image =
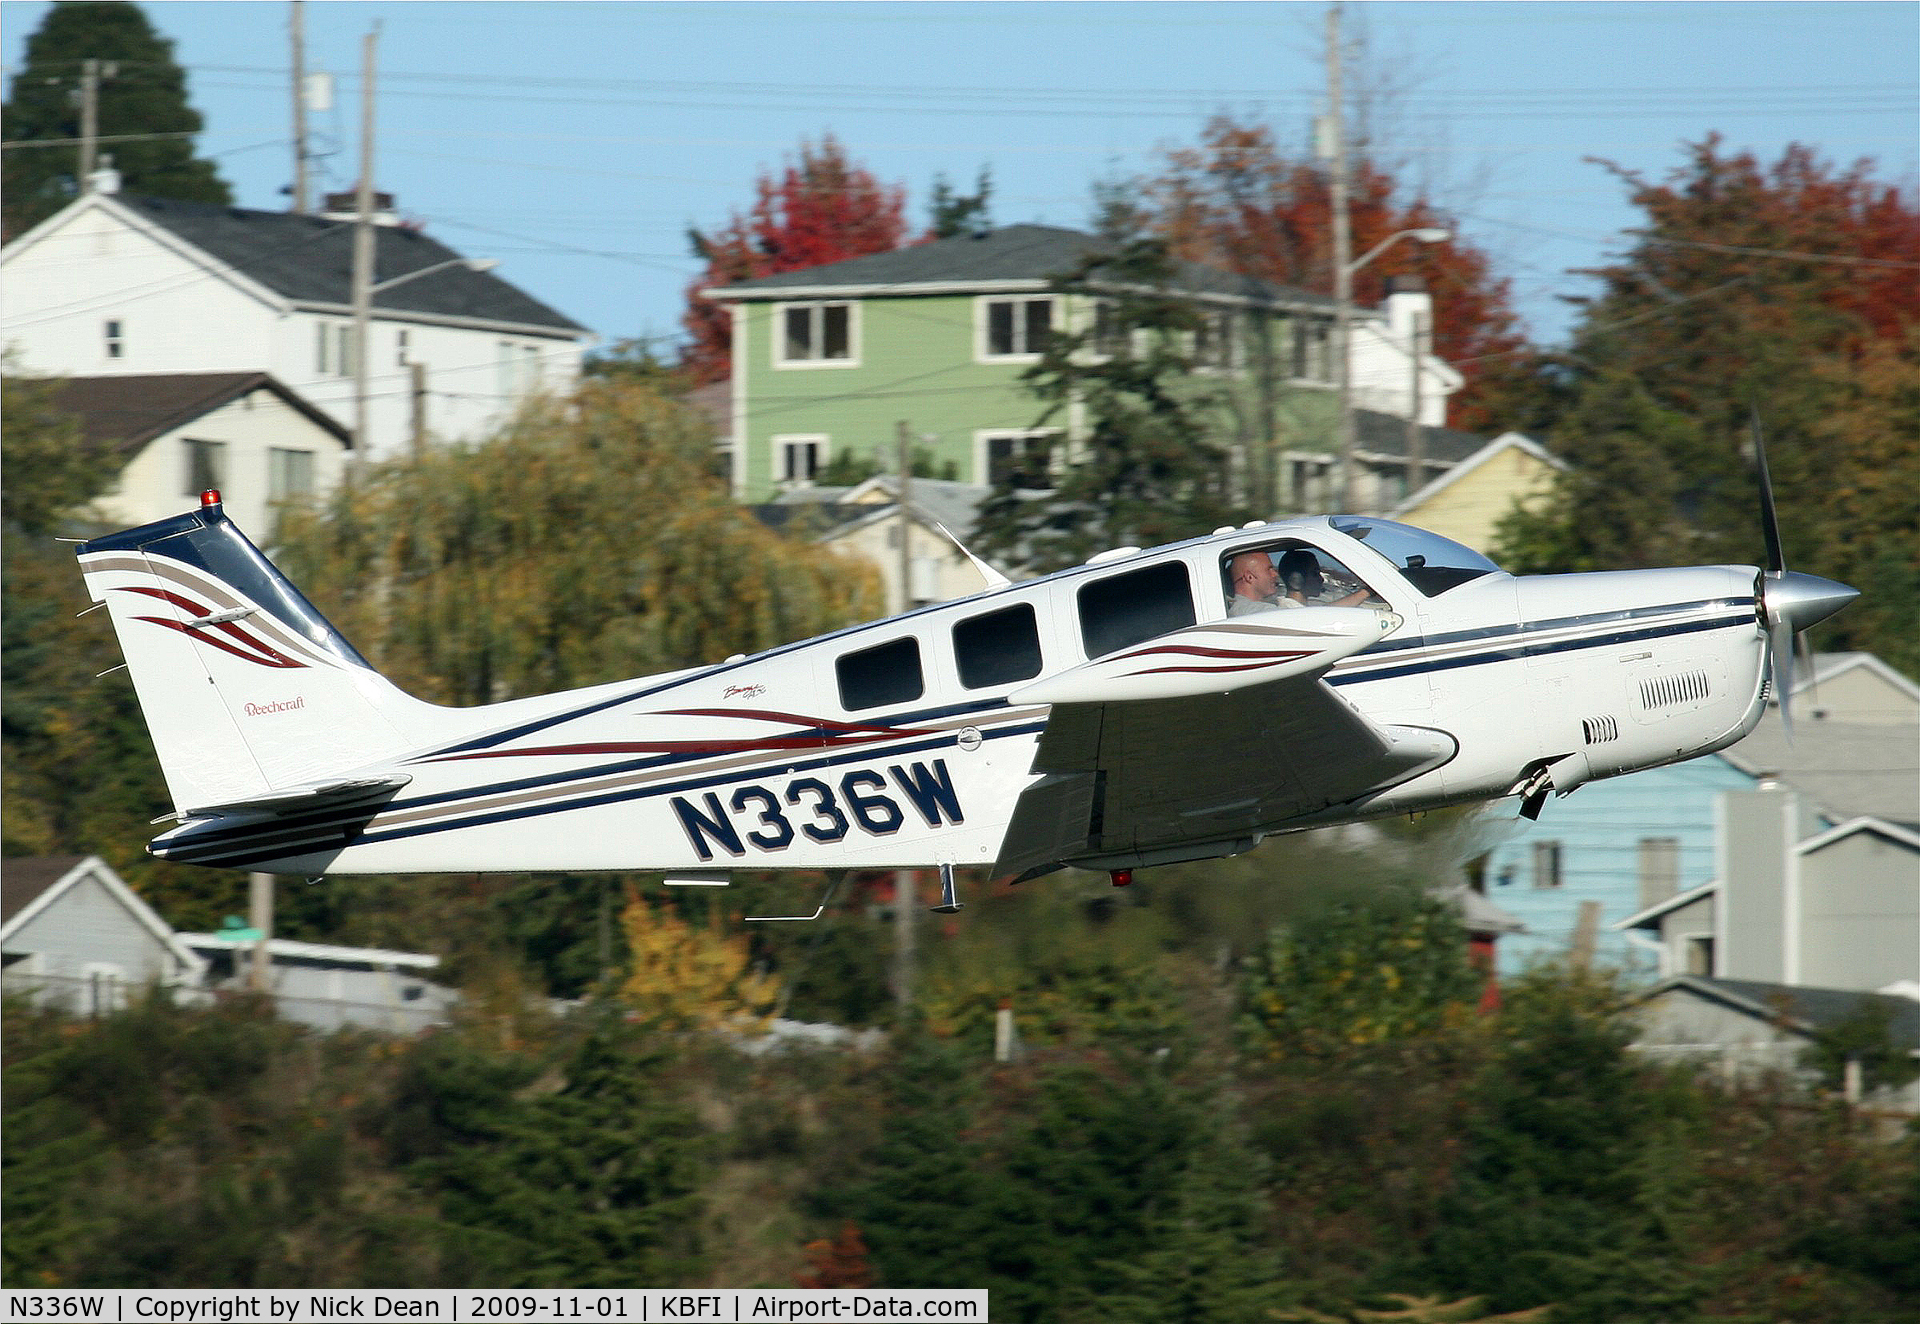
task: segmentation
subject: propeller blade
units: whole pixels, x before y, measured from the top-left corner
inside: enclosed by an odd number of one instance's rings
[[[1750,422],[1759,490],[1760,512],[1767,549],[1767,571],[1778,573],[1786,570],[1769,469],[1766,457],[1763,432],[1756,409],[1750,411]]]
[[[1784,620],[1778,623],[1770,621],[1769,632],[1770,663],[1784,732],[1790,745],[1793,739],[1792,708],[1794,647],[1792,626]]]

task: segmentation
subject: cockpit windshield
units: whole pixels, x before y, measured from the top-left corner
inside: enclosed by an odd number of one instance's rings
[[[1392,563],[1415,589],[1426,596],[1437,596],[1471,580],[1500,570],[1494,562],[1460,543],[1418,528],[1385,520],[1343,516],[1332,519],[1333,528],[1363,542]]]

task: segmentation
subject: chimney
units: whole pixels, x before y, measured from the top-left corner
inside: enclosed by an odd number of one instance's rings
[[[1432,298],[1421,277],[1413,275],[1399,275],[1389,279],[1385,303],[1389,337],[1396,344],[1402,346],[1409,344],[1417,316],[1425,345],[1430,351],[1433,323],[1433,309]]]
[[[112,155],[102,153],[99,159],[99,165],[90,175],[87,182],[89,192],[107,195],[117,194],[120,190],[122,182],[121,174],[114,168]]]

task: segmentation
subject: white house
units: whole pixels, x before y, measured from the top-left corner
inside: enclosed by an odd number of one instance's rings
[[[264,372],[138,374],[57,379],[57,407],[78,419],[88,445],[119,455],[124,463],[110,487],[90,504],[88,515],[115,526],[132,526],[174,515],[208,489],[221,490],[227,512],[258,539],[271,537],[276,507],[282,502],[312,497],[333,487],[344,468],[350,440],[348,430]]]
[[[0,871],[0,957],[5,992],[80,1014],[99,1015],[122,1009],[134,993],[147,987],[187,991],[200,985],[207,964],[97,856],[50,859],[9,859]]]
[[[0,342],[16,351],[24,371],[70,376],[263,371],[350,429],[356,412],[351,280],[354,225],[335,217],[263,211],[96,191],[85,195],[0,250]],[[368,355],[369,455],[377,458],[405,451],[420,407],[426,435],[452,440],[484,434],[533,391],[566,389],[576,380],[589,331],[419,230],[385,215],[377,227]]]

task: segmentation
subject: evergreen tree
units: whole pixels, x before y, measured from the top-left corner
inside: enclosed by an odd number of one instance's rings
[[[1154,545],[1184,539],[1241,519],[1235,456],[1217,440],[1207,414],[1219,402],[1194,371],[1193,338],[1202,323],[1192,302],[1171,288],[1176,269],[1163,240],[1142,236],[1098,252],[1053,285],[1065,307],[1098,301],[1101,314],[1080,330],[1055,329],[1046,337],[1041,357],[1022,377],[1045,405],[1037,426],[1064,419],[1077,408],[1085,417],[1084,434],[1059,433],[1017,458],[981,507],[977,534],[982,552],[1042,573],[1082,562],[1092,553],[1117,545]]]
[[[929,238],[936,239],[952,237],[990,228],[989,205],[992,189],[990,171],[983,165],[973,194],[959,194],[948,182],[943,174],[936,177],[929,205],[930,215]]]
[[[114,0],[66,0],[55,4],[26,44],[24,65],[14,74],[11,97],[4,109],[6,143],[77,139],[81,132],[80,86],[85,60],[101,60],[97,121],[100,136],[152,135],[103,145],[129,193],[224,204],[232,201],[231,191],[211,161],[193,156],[192,136],[203,128],[202,116],[188,103],[185,74],[174,59],[173,42],[158,35],[139,6]],[[77,147],[71,145],[13,148],[4,153],[4,230],[9,239],[61,208],[79,192]]]

